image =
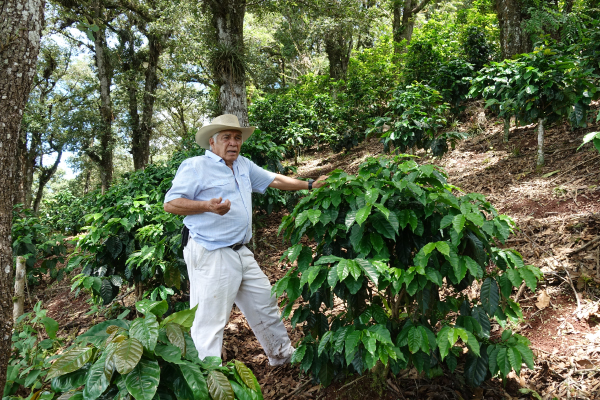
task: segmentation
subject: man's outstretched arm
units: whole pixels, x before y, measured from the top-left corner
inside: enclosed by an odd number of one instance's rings
[[[304,190],[308,190],[308,182],[289,177],[279,174],[277,174],[275,178],[269,186],[277,189],[291,191]],[[329,176],[320,176],[317,180],[313,182],[312,188],[315,189],[325,185],[325,180]]]
[[[214,198],[208,201],[204,201],[192,200],[184,198],[180,198],[174,199],[164,204],[164,210],[167,212],[178,215],[192,215],[207,212],[212,212],[220,215],[224,215],[230,210],[231,204],[230,200],[226,199],[224,202],[221,197],[219,198]]]

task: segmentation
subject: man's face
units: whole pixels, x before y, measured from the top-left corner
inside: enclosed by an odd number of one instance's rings
[[[225,161],[227,165],[232,166],[234,161],[238,158],[243,141],[241,132],[236,130],[225,130],[220,132],[216,139],[210,138],[209,142],[212,147],[212,152],[221,157]]]

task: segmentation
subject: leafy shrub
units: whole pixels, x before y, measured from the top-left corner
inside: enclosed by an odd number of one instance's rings
[[[168,307],[167,302],[145,300],[136,303],[136,308],[143,316],[130,322],[118,319],[106,321],[96,325],[77,338],[75,344],[57,358],[51,366],[41,372],[50,383],[50,390],[43,388],[49,396],[66,394],[72,399],[125,398],[131,397],[137,400],[152,400],[156,395],[162,398],[195,399],[262,399],[259,385],[251,371],[243,363],[236,361],[221,367],[221,358],[211,357],[200,360],[191,338],[187,333],[193,322],[195,309],[178,312],[162,318]]]
[[[26,271],[28,281],[33,284],[37,284],[41,276],[48,273],[54,279],[62,279],[64,273],[64,269],[56,269],[57,263],[64,263],[66,254],[66,248],[64,243],[65,237],[61,235],[52,234],[53,230],[49,224],[29,209],[20,209],[16,206],[13,216],[13,223],[11,233],[13,241],[13,252],[14,256],[22,256],[26,258]],[[39,266],[35,268],[36,262],[43,260]]]
[[[43,381],[54,357],[51,356],[57,349],[62,341],[55,336],[60,326],[55,320],[46,316],[47,311],[41,308],[42,302],[37,302],[32,312],[24,314],[17,319],[12,336],[12,352],[8,363],[7,378],[2,398],[11,398],[21,388],[39,390],[43,385]],[[42,339],[43,330],[49,338]]]
[[[479,70],[491,60],[494,50],[492,43],[489,42],[485,31],[482,27],[470,25],[465,31],[462,38],[462,46],[465,56],[466,61],[471,64],[472,64],[475,70]]]
[[[450,104],[453,114],[458,115],[464,108],[461,104],[470,97],[468,95],[471,85],[471,81],[474,74],[474,66],[471,64],[460,59],[453,59],[449,61],[442,63],[431,82],[431,86],[439,90],[444,101]]]
[[[404,152],[408,149],[431,149],[433,155],[438,156],[444,154],[448,149],[448,140],[453,144],[461,136],[456,133],[441,133],[441,129],[447,125],[446,114],[449,108],[448,104],[444,103],[440,92],[426,85],[420,83],[416,83],[403,89],[399,88],[395,93],[385,117],[379,118],[375,121],[375,127],[382,129],[385,125],[390,126],[388,130],[381,135],[385,151],[389,151],[392,144],[400,152]]]
[[[538,268],[525,264],[517,251],[493,247],[495,240],[504,244],[514,226],[510,218],[501,214],[480,194],[454,195],[457,188],[447,183],[445,172],[432,165],[417,166],[416,162],[397,157],[372,159],[360,166],[356,177],[337,170],[328,178],[329,185],[313,192],[302,200],[291,214],[283,219],[280,229],[293,245],[283,254],[293,265],[282,279],[273,286],[273,293],[288,295],[282,316],[291,317],[292,326],[302,323],[305,334],[292,359],[324,385],[348,372],[362,373],[379,362],[396,372],[411,365],[431,376],[440,374],[442,364],[454,371],[466,345],[467,350],[464,374],[468,384],[478,385],[499,371],[503,379],[512,368],[519,375],[522,360],[533,369],[533,357],[528,340],[507,330],[499,342],[490,336],[490,320],[495,319],[504,327],[507,321],[522,318],[520,306],[509,298],[511,291],[524,281],[532,291],[542,275]],[[465,289],[472,288],[474,283],[481,284],[478,298],[470,299]],[[305,237],[315,242],[317,247],[302,244]],[[294,304],[301,296],[303,303],[294,310]]]
[[[199,153],[181,152],[166,164],[151,164],[144,170],[125,175],[121,181],[117,182],[103,195],[94,194],[98,197],[95,205],[85,217],[87,233],[79,238],[76,251],[69,263],[70,267],[77,265],[83,265],[82,275],[76,278],[73,288],[84,287],[92,291],[93,296],[107,304],[116,296],[120,287],[125,281],[134,284],[143,283],[150,286],[163,285],[180,290],[182,281],[187,279],[187,270],[183,260],[180,239],[182,224],[181,217],[164,212],[163,205],[164,196],[170,187],[177,168],[184,159]]]
[[[43,201],[43,206],[40,215],[48,226],[52,227],[53,231],[58,232],[62,234],[77,235],[85,224],[84,217],[86,213],[86,208],[90,206],[89,198],[84,198],[73,195],[70,191],[62,191],[54,195],[52,199]]]
[[[442,61],[441,55],[439,53],[434,47],[431,42],[423,40],[413,40],[407,49],[404,68],[404,80],[407,86],[415,82],[421,82],[428,83],[433,75],[433,72],[437,70]]]

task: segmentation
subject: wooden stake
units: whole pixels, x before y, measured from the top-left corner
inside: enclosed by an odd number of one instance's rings
[[[16,324],[16,320],[24,313],[24,298],[26,271],[26,265],[25,258],[21,256],[17,256],[16,270],[15,277],[15,293],[13,299],[13,320]]]

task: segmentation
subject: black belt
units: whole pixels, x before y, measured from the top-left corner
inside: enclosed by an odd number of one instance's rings
[[[238,244],[234,244],[229,246],[227,246],[235,251],[237,251],[243,247],[245,245],[242,243],[236,243]]]

